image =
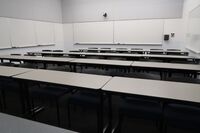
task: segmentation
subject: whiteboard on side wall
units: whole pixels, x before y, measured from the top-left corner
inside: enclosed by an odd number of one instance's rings
[[[161,45],[163,41],[164,27],[164,20],[152,19],[154,20],[140,20],[122,21],[116,21],[114,24],[114,41],[115,43],[126,44],[146,44]]]
[[[36,35],[37,44],[40,45],[48,45],[55,44],[55,32],[54,34],[55,30],[54,23],[44,22],[35,21]]]
[[[187,38],[187,45],[186,47],[191,50],[195,52],[196,53],[200,53],[200,6],[198,6],[198,7],[191,11],[189,15],[188,27]]]
[[[10,35],[9,19],[8,18],[4,18],[0,17],[0,49],[9,48],[11,48]]]
[[[13,48],[14,47],[24,47],[35,46],[37,45],[36,42],[35,29],[34,22],[30,20],[11,19],[10,20],[11,36],[11,40]]]
[[[113,22],[91,22],[87,23],[75,23],[74,26],[74,43],[87,44],[112,44],[113,42]]]

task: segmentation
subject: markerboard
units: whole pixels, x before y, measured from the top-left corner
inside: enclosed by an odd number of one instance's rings
[[[114,43],[127,44],[146,44],[161,45],[163,41],[164,27],[164,20],[152,19],[154,20],[140,20],[122,21],[115,21],[114,26]]]
[[[29,20],[12,19],[10,19],[11,36],[12,46],[15,47],[25,47],[34,46],[38,45],[36,43],[35,26],[33,21]]]
[[[36,36],[37,44],[40,45],[44,45],[55,44],[55,30],[54,23],[44,22],[35,21],[36,29],[35,28],[36,32]]]
[[[186,47],[191,50],[197,53],[200,53],[200,6],[198,6],[198,7],[191,11],[189,15],[188,27],[187,38],[187,45]]]
[[[74,41],[75,43],[90,44],[96,44],[94,43],[103,44],[112,44],[113,42],[113,22],[91,22],[87,23],[75,23],[74,26]]]
[[[9,19],[8,18],[4,18],[0,17],[0,49],[7,48],[11,48],[10,34]]]

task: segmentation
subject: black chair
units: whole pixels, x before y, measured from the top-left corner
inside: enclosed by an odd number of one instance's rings
[[[167,53],[166,51],[167,55],[178,55],[182,56],[180,55],[184,56],[188,56],[189,54],[189,52],[185,52],[185,51],[183,52],[182,53],[180,49],[167,49]]]
[[[37,109],[37,107],[36,108],[34,100],[39,98],[47,99],[48,101],[50,100],[55,101],[57,114],[57,122],[59,127],[60,125],[60,111],[59,100],[64,96],[72,91],[72,89],[66,88],[65,87],[53,86],[43,85],[45,86],[36,86],[32,87],[29,89],[30,93],[30,95],[32,103],[32,109],[36,109],[36,110],[32,112],[33,114],[34,119],[36,119],[36,117],[37,113],[41,110],[39,109]]]
[[[131,53],[136,54],[144,54],[145,53],[142,48],[131,48]]]
[[[128,97],[124,97],[126,98],[122,98],[122,101],[119,108],[119,122],[116,130],[117,132],[121,132],[121,129],[123,121],[125,116],[131,118],[146,120],[151,120],[151,121],[156,123],[155,126],[157,126],[158,130],[161,131],[162,129],[161,127],[162,123],[162,104],[156,101],[149,99],[138,98]]]
[[[50,56],[51,58],[52,54],[51,52],[53,52],[53,50],[42,50],[43,53],[41,53],[41,56],[44,56],[49,57]],[[45,52],[46,52],[46,53],[45,54]]]
[[[112,53],[111,48],[100,48],[100,52],[103,53],[111,53],[111,51]]]
[[[53,50],[53,52],[63,52],[63,50]]]
[[[163,55],[164,54],[164,50],[162,49],[150,49],[149,54],[154,54]]]
[[[192,106],[194,105],[189,105],[173,103],[169,103],[164,106],[164,124],[163,133],[167,133],[168,131],[167,132],[168,127],[172,127],[185,130],[187,131],[187,129],[190,133],[193,132],[199,133],[200,131],[200,107]]]
[[[167,49],[167,51],[182,51],[179,49]]]
[[[116,48],[116,53],[128,53],[128,49],[126,48]]]
[[[96,111],[97,115],[97,125],[99,130],[100,127],[99,126],[101,121],[100,120],[100,108],[99,110],[100,104],[100,98],[99,98],[97,93],[90,92],[84,91],[79,91],[77,92],[73,95],[69,97],[68,102],[68,127],[71,128],[71,116],[70,118],[71,114],[71,105],[78,106],[83,107],[81,108],[94,109]]]
[[[52,52],[52,50],[42,50],[42,52]]]
[[[87,51],[87,52],[91,52],[96,53],[98,52],[98,48],[94,47],[89,47]]]

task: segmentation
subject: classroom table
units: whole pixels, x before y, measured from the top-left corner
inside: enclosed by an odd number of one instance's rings
[[[101,58],[118,57],[123,58],[131,60],[145,59],[147,60],[156,59],[161,60],[166,62],[175,61],[184,61],[182,60],[186,61],[190,60],[196,63],[196,62],[200,61],[198,60],[200,59],[193,56],[187,56],[171,55],[157,55],[141,54],[132,54],[116,53],[94,53],[78,52],[69,52],[65,54],[73,57],[76,56],[74,57],[79,57],[86,58],[84,57],[94,56],[92,57],[96,56],[97,58]]]
[[[111,131],[112,127],[112,95],[140,96],[143,97],[155,98],[160,100],[175,101],[191,103],[194,103],[195,105],[200,103],[200,84],[182,83],[177,82],[161,81],[154,80],[140,79],[132,78],[118,77],[114,77],[101,89],[106,92],[109,96],[109,128]]]
[[[133,78],[117,77],[113,77],[102,89],[102,90],[110,92],[122,93],[129,94],[145,96],[154,97],[160,98],[177,100],[184,101],[200,103],[200,84],[184,83],[177,82],[163,81],[154,80],[142,79]]]
[[[148,54],[153,53],[151,54],[161,53],[165,55],[172,55],[170,54],[175,55],[188,56],[189,54],[189,52],[185,51],[177,51],[163,50],[145,50],[145,53]]]
[[[41,56],[64,56],[65,54],[65,52],[52,52],[42,51],[40,52],[27,52],[28,55],[32,55]]]
[[[132,49],[126,49],[128,50],[122,49],[123,50],[117,49],[93,49],[83,48],[75,51],[86,52],[89,50],[91,52],[96,52],[94,53],[100,52],[98,53],[104,52],[111,53],[115,52],[119,52],[120,54],[120,52],[124,53],[122,52],[129,53],[135,53],[148,54],[152,53],[155,54],[160,53],[169,55],[168,54],[182,55],[183,57],[183,55],[185,56],[189,55],[189,52],[180,50],[181,51],[170,50],[172,51],[168,50],[142,50],[144,49],[139,50],[135,49],[136,50]]]
[[[75,133],[75,132],[60,128],[41,123],[28,120],[14,116],[6,114],[0,113],[0,132],[3,133]]]
[[[75,59],[73,58],[68,58],[52,57],[46,57],[30,56],[21,56],[5,55],[1,55],[0,58],[1,62],[4,62],[4,60],[17,61],[24,61],[30,63],[41,63],[43,64],[45,69],[47,68],[47,64],[58,64],[65,65],[69,63],[69,61],[71,61]]]
[[[66,88],[81,89],[89,89],[90,91],[94,91],[99,95],[100,101],[101,102],[100,105],[99,110],[101,110],[100,113],[101,118],[100,116],[101,121],[99,127],[98,131],[102,133],[103,131],[103,110],[103,94],[101,90],[101,88],[113,77],[109,76],[104,76],[88,74],[75,73],[69,72],[65,72],[46,70],[37,70],[12,77],[18,80],[19,80],[25,84],[28,84],[29,80],[31,82],[33,82],[58,85],[68,87]]]
[[[0,77],[7,77],[5,78],[9,77],[7,78],[14,76],[14,75],[18,75],[24,73],[34,70],[34,69],[23,68],[13,67],[4,66],[0,66]]]
[[[127,61],[113,60],[97,59],[77,59],[70,61],[70,63],[73,67],[75,72],[76,70],[77,65],[84,66],[82,65],[97,67],[101,67],[105,68],[104,67],[109,69],[110,68],[114,68],[125,69],[125,70],[130,68],[130,67],[133,62],[131,61]]]
[[[198,64],[186,64],[174,63],[170,63],[154,62],[147,62],[135,61],[131,64],[132,68],[137,69],[147,69],[154,70],[162,72],[161,79],[166,79],[167,74],[175,72],[184,73],[193,74],[194,76],[194,78],[196,78],[198,73],[200,72],[200,65]]]

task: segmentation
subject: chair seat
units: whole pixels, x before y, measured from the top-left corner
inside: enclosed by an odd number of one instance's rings
[[[161,117],[162,112],[162,108],[160,104],[160,103],[149,100],[148,102],[148,100],[138,99],[124,99],[120,106],[120,113],[125,115],[135,117],[148,119],[159,120]]]
[[[64,94],[71,92],[71,89],[62,87],[53,86],[49,86],[41,87],[35,86],[31,88],[30,87],[30,92],[32,96],[42,96],[46,95],[44,96],[54,97],[58,97],[63,95]]]
[[[164,115],[164,117],[168,124],[172,125],[176,127],[191,128],[195,129],[199,129],[200,131],[200,107],[193,106],[189,105],[175,104],[169,104],[165,106]]]

